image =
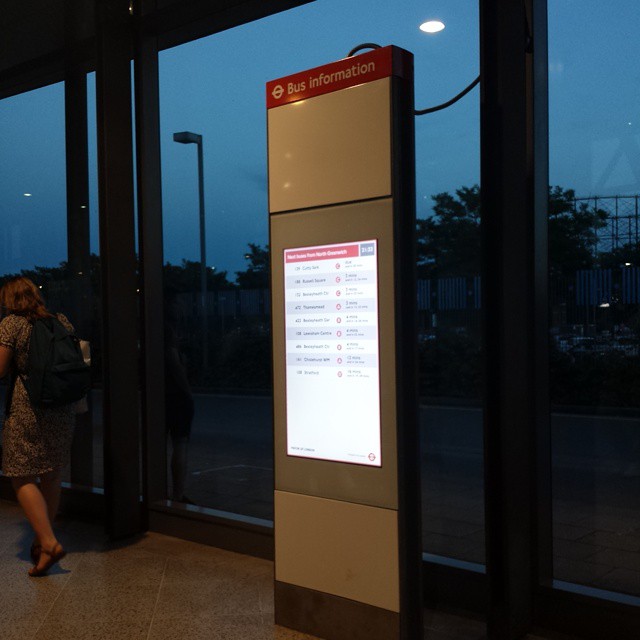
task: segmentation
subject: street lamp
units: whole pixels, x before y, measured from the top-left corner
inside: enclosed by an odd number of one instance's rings
[[[206,261],[205,222],[204,195],[203,154],[202,135],[190,132],[178,132],[173,134],[173,141],[184,144],[196,144],[198,155],[198,174],[199,208],[200,248],[200,263],[201,315],[202,333],[203,375],[208,363],[207,316],[206,312],[207,286]]]

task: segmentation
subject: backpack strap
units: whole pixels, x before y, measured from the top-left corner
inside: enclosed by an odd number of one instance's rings
[[[23,385],[25,385],[25,376],[21,374],[18,368],[15,359],[12,364],[12,370],[11,379],[8,388],[5,401],[5,418],[9,416],[15,387],[18,377],[22,380]],[[67,331],[58,318],[56,314],[52,316],[35,320],[32,324],[32,333],[36,322],[43,322],[52,333],[53,333],[56,322],[62,330]]]

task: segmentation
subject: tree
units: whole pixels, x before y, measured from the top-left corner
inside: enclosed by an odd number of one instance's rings
[[[636,266],[640,265],[640,245],[635,243],[629,243],[605,253],[602,253],[599,258],[600,267],[605,268],[617,268],[629,266]]]
[[[417,242],[418,276],[422,278],[470,275],[480,273],[481,242],[480,231],[480,189],[478,185],[457,189],[455,197],[446,192],[432,196],[434,203],[432,217],[417,220]]]
[[[549,272],[551,277],[558,276],[566,276],[573,277],[577,270],[594,268],[597,262],[595,249],[597,241],[597,230],[606,226],[608,215],[604,210],[590,208],[587,202],[582,202],[576,205],[574,190],[556,186],[549,188],[549,212],[548,232],[549,252]]]
[[[249,252],[244,256],[248,263],[247,270],[236,272],[236,281],[239,287],[243,289],[265,289],[270,287],[270,257],[269,246],[262,247],[253,243],[249,243]]]
[[[164,284],[166,288],[176,293],[181,292],[191,292],[200,290],[200,281],[201,275],[200,262],[185,260],[183,259],[181,265],[173,265],[169,263],[165,264],[163,269],[164,275]],[[207,290],[211,291],[228,289],[234,286],[227,280],[227,271],[216,272],[211,267],[207,271]]]
[[[434,195],[433,216],[417,221],[418,251],[418,275],[422,278],[476,275],[480,272],[481,236],[480,186],[458,188],[453,196],[447,192]],[[548,215],[548,231],[550,276],[573,276],[577,270],[592,268],[598,263],[595,251],[598,230],[607,225],[608,214],[604,210],[590,208],[587,202],[576,204],[575,190],[549,186]]]
[[[5,274],[0,279],[0,284],[2,284],[10,279],[19,275],[28,278],[37,285],[45,285],[53,281],[63,281],[69,279],[70,276],[67,261],[62,261],[58,267],[48,267],[36,266],[31,269],[24,269],[18,274]]]

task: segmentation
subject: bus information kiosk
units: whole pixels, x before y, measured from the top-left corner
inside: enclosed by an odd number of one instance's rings
[[[409,640],[421,635],[419,459],[415,353],[415,219],[413,61],[411,54],[395,47],[386,47],[267,83],[269,192],[273,333],[275,486],[275,622],[329,640]]]

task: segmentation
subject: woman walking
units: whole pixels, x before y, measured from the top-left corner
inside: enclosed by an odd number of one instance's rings
[[[68,464],[73,433],[74,416],[72,405],[50,408],[34,407],[30,401],[23,380],[28,377],[27,366],[30,338],[34,321],[54,316],[46,308],[38,288],[26,277],[15,277],[6,282],[0,290],[0,378],[12,373],[15,381],[3,427],[2,474],[10,478],[19,503],[32,527],[35,535],[30,554],[34,565],[29,571],[30,577],[44,576],[51,567],[65,556],[65,552],[55,535],[51,525],[59,507],[62,469]],[[74,328],[64,316],[56,315],[69,332]]]

